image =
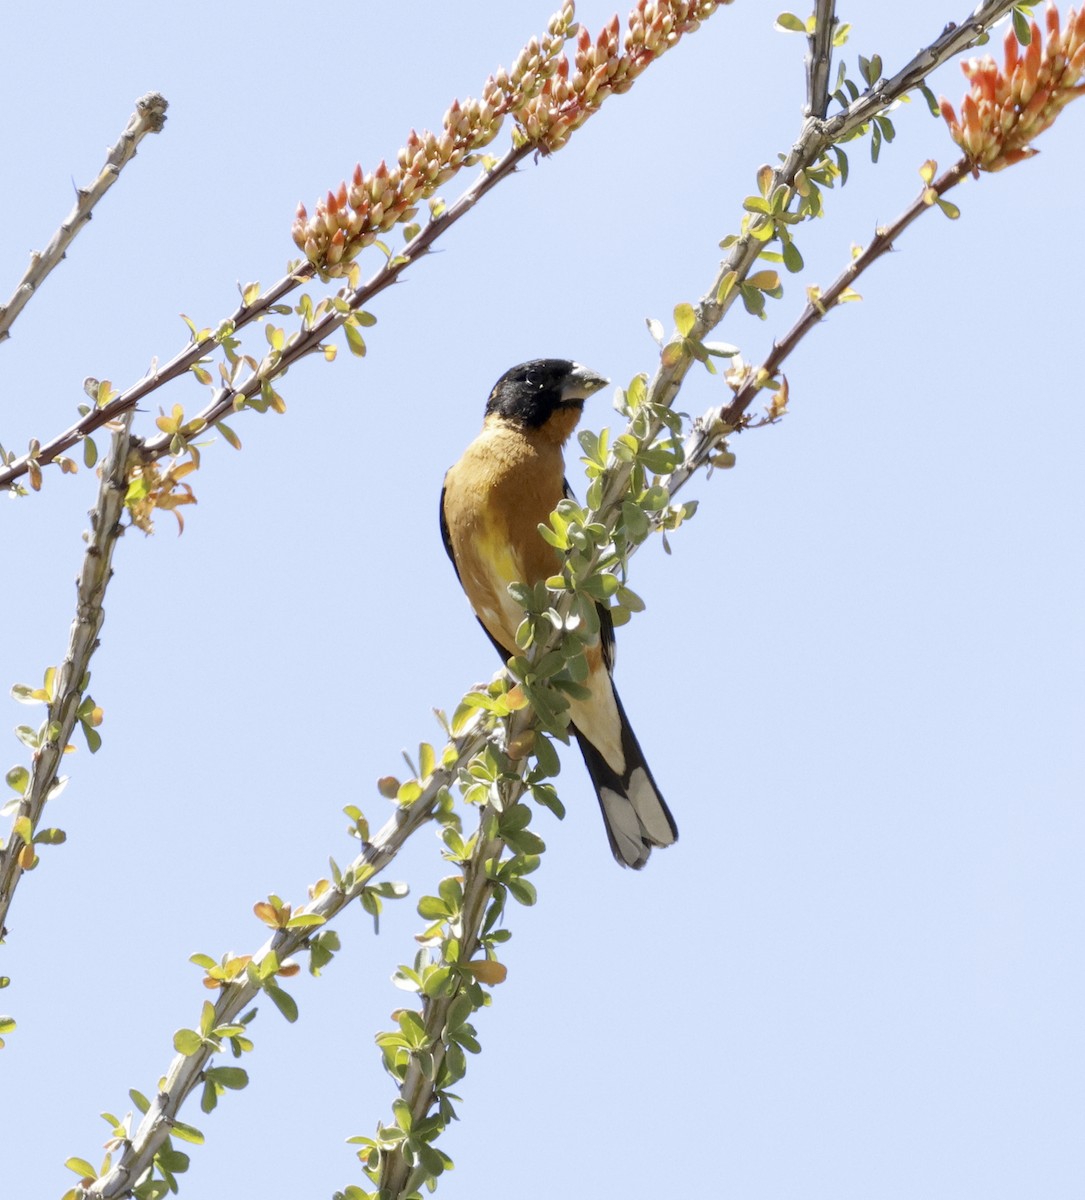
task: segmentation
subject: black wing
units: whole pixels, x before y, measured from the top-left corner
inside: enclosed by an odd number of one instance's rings
[[[462,580],[455,559],[448,525],[445,515],[445,501],[446,487],[442,484],[439,506],[439,516],[440,528],[443,544],[447,554],[453,566],[458,580],[462,586]]]
[[[458,581],[463,589],[463,581],[455,557],[448,524],[445,514],[445,496],[446,488],[442,486],[439,508],[439,518],[441,534],[444,547],[453,566]],[[476,614],[479,624],[497,651],[503,664],[508,662],[509,654],[492,635]]]

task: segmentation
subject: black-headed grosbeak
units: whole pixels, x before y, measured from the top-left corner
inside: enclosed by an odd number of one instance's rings
[[[483,430],[446,475],[441,500],[441,526],[444,543],[471,606],[504,660],[518,652],[514,635],[525,614],[508,592],[510,582],[533,584],[561,571],[560,555],[539,535],[538,526],[546,523],[560,500],[570,494],[564,475],[563,447],[580,419],[585,400],[609,381],[573,361],[543,358],[515,366],[499,379],[487,400]],[[608,607],[599,605],[600,637],[587,650],[589,699],[569,699],[571,724],[599,799],[612,851],[619,864],[640,869],[654,846],[667,846],[677,839],[676,825],[660,794],[613,685],[614,635]]]

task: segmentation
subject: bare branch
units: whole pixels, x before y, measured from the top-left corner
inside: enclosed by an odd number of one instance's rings
[[[814,31],[808,35],[807,72],[807,103],[805,111],[807,118],[824,119],[828,105],[833,37],[836,25],[835,0],[816,0]]]
[[[47,276],[65,256],[67,249],[83,227],[91,218],[93,209],[117,179],[121,171],[136,154],[139,142],[148,134],[160,132],[166,120],[167,101],[160,94],[151,92],[136,101],[136,109],[115,145],[109,150],[105,163],[94,182],[87,188],[77,190],[77,203],[42,252],[32,252],[30,264],[6,305],[0,307],[0,342],[9,338],[11,325]]]
[[[72,737],[86,689],[86,677],[104,619],[103,600],[112,571],[113,550],[122,532],[120,522],[124,507],[131,438],[131,414],[127,414],[114,434],[109,455],[102,467],[98,499],[90,514],[91,530],[77,585],[77,602],[67,655],[54,677],[48,709],[16,815],[13,832],[0,854],[0,937],[16,886],[25,870],[34,865],[33,838],[45,804],[58,785],[57,773],[65,748]]]
[[[1007,14],[1014,5],[1014,0],[987,0],[977,6],[971,16],[960,24],[949,22],[937,39],[921,51],[901,70],[889,80],[878,82],[855,100],[845,111],[830,118],[824,124],[823,135],[826,144],[840,140],[866,122],[891,103],[922,83],[927,76],[951,58],[969,48],[997,21]]]

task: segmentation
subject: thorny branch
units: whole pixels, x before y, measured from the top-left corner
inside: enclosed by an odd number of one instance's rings
[[[68,652],[54,679],[53,692],[43,725],[44,737],[33,753],[31,768],[17,808],[13,833],[0,853],[0,938],[15,888],[24,871],[34,864],[33,834],[39,823],[45,803],[58,786],[57,771],[79,716],[78,710],[86,685],[86,677],[104,619],[103,599],[112,571],[112,556],[121,533],[131,442],[130,427],[133,414],[127,414],[114,434],[109,455],[103,465],[97,501],[90,514],[91,530],[77,585],[76,615],[71,628]]]
[[[0,342],[9,338],[11,325],[47,276],[65,256],[67,249],[92,215],[92,210],[116,181],[121,171],[136,154],[139,142],[149,133],[161,132],[166,120],[167,101],[160,94],[152,92],[145,95],[136,102],[136,108],[115,145],[109,150],[106,160],[95,181],[87,188],[78,189],[76,204],[42,252],[33,252],[27,269],[7,304],[0,307]]]
[[[421,794],[409,805],[400,806],[344,872],[341,886],[326,886],[308,905],[297,911],[322,917],[326,923],[359,897],[378,874],[390,864],[411,835],[429,821],[442,791],[452,785],[459,769],[485,745],[486,740],[477,723],[451,742],[452,761],[436,770],[426,781]],[[86,1200],[115,1200],[130,1193],[131,1188],[152,1165],[155,1156],[168,1137],[184,1102],[201,1085],[203,1074],[214,1054],[214,1047],[206,1045],[192,1055],[179,1054],[171,1061],[162,1085],[140,1123],[107,1172],[86,1186]],[[260,983],[244,972],[236,981],[221,988],[215,1006],[215,1027],[230,1023],[260,995]],[[277,930],[250,958],[255,969],[272,953],[280,966],[291,956],[304,950],[313,930],[305,927]]]
[[[786,360],[804,337],[826,316],[860,275],[878,259],[893,249],[894,243],[909,226],[932,206],[936,197],[940,198],[972,172],[970,159],[962,158],[920,193],[914,202],[889,226],[878,228],[870,244],[851,261],[823,293],[812,295],[798,320],[781,340],[774,343],[770,352],[760,365],[749,372],[731,400],[696,419],[685,447],[683,462],[663,483],[671,497],[704,465],[729,433],[742,427],[746,412],[767,381],[775,378]]]
[[[367,283],[345,294],[351,311],[356,311],[399,278],[405,269],[428,251],[432,243],[476,204],[487,192],[514,172],[519,163],[533,152],[531,145],[510,150],[492,170],[482,174],[476,182],[438,217],[431,220],[399,254],[389,258]],[[42,446],[34,458],[41,464],[53,461],[103,424],[136,407],[146,397],[170,381],[183,375],[217,346],[217,337],[212,333],[184,348],[161,366]],[[300,284],[316,275],[311,264],[301,264],[250,304],[243,304],[224,322],[236,332],[265,314]],[[218,388],[211,402],[190,421],[193,436],[228,414],[240,401],[259,392],[266,375],[258,372],[239,389]],[[276,366],[277,376],[311,352],[346,320],[346,314],[332,312],[286,347]],[[140,451],[144,462],[160,458],[169,452],[170,436],[162,436],[146,442]],[[27,473],[29,457],[22,456],[0,471],[0,487],[8,485]]]
[[[817,0],[815,11],[815,28],[808,38],[807,71],[807,102],[805,113],[807,118],[824,119],[828,106],[833,38],[836,25],[835,0]]]

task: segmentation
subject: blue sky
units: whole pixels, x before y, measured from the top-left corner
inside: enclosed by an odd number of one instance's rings
[[[857,285],[864,301],[834,312],[790,360],[791,410],[783,424],[736,440],[737,468],[691,484],[701,511],[671,542],[644,547],[630,580],[649,608],[621,632],[617,684],[681,832],[637,875],[614,866],[583,766],[570,752],[558,782],[569,816],[535,821],[547,844],[537,908],[510,912],[509,976],[481,1015],[442,1197],[720,1195],[743,1200],[1078,1197],[1085,1177],[1082,988],[1085,581],[1081,567],[1080,236],[1082,105],[1040,140],[1040,157],[957,190],[959,222],[931,213]],[[500,187],[375,305],[367,358],[301,364],[283,382],[288,414],[234,420],[245,449],[207,448],[181,539],[165,516],[154,539],[132,532],[120,544],[92,691],[106,712],[101,752],[71,756],[69,789],[48,813],[70,836],[18,890],[1,970],[13,978],[0,1006],[19,1019],[0,1073],[7,1178],[21,1196],[59,1196],[71,1183],[66,1156],[100,1157],[101,1111],[126,1112],[130,1086],[150,1094],[169,1063],[174,1029],[195,1023],[205,994],[189,954],[254,950],[264,938],[250,906],[271,891],[300,903],[307,884],[353,854],[340,809],[358,803],[378,825],[390,809],[372,784],[401,769],[400,748],[438,737],[433,715],[496,666],[441,550],[435,511],[443,472],[477,431],[487,390],[508,365],[544,354],[576,358],[621,383],[654,365],[645,322],[704,292],[756,174],[798,134],[804,42],[772,31],[773,8],[740,1],[717,15],[580,131],[565,150]],[[172,104],[165,132],[145,145],[0,351],[6,384],[0,442],[17,449],[70,423],[87,374],[126,385],[185,342],[180,312],[209,325],[236,306],[236,284],[283,274],[294,206],[396,151],[410,127],[430,126],[545,24],[549,5],[460,3],[404,15],[370,3],[319,12],[278,4],[22,8],[8,17],[4,130],[0,278],[12,285],[99,166],[141,92],[160,89]],[[345,1138],[386,1119],[393,1093],[371,1038],[404,998],[388,982],[422,924],[412,905],[447,872],[426,832],[390,870],[414,897],[388,909],[378,938],[360,911],[340,922],[344,950],[321,979],[294,981],[302,1019],[289,1027],[265,1004],[255,1025],[250,1087],[205,1118],[185,1188],[201,1195],[323,1196],[361,1178]],[[3,510],[2,682],[35,682],[64,652],[93,476],[85,470]],[[807,284],[827,285],[859,244],[912,201],[923,160],[956,158],[945,130],[916,102],[893,113],[898,135],[876,168],[854,142],[851,181],[798,236],[807,265],[763,323],[734,311],[719,333],[756,361],[799,313]],[[844,57],[880,52],[890,74],[968,6],[923,0],[907,6],[841,6],[855,30]],[[724,384],[700,371],[690,374],[679,405],[693,414],[721,401]],[[186,379],[161,394],[161,404],[199,405],[202,389]],[[932,84],[956,102],[966,84],[952,64]],[[612,9],[583,2],[579,19],[596,29]],[[585,422],[617,423],[601,396]],[[5,699],[9,728],[28,713]]]

